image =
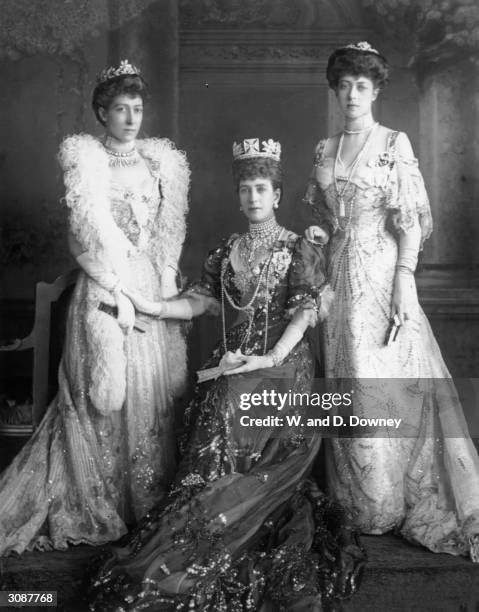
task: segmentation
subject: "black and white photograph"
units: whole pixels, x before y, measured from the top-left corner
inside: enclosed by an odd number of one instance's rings
[[[479,596],[479,0],[0,0],[0,608],[89,612],[478,612]]]

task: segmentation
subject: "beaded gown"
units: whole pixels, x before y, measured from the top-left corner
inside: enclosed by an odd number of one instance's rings
[[[165,492],[174,475],[176,466],[176,447],[173,431],[173,387],[166,356],[172,345],[166,323],[158,320],[144,321],[145,333],[134,331],[125,336],[112,315],[98,310],[99,303],[111,301],[111,296],[82,271],[72,296],[67,318],[65,344],[58,377],[59,389],[34,435],[0,477],[0,555],[30,549],[64,548],[69,544],[86,543],[96,545],[117,539],[127,531],[126,525],[137,522]],[[149,300],[161,299],[160,276],[151,247],[159,211],[165,204],[160,195],[159,176],[147,171],[141,182],[126,186],[110,182],[106,187],[110,229],[121,233],[128,248],[121,272],[123,283]],[[80,140],[66,143],[76,152],[71,172],[82,169],[80,148],[100,166],[106,155],[95,141],[82,136]],[[146,166],[151,169],[151,160],[145,157]],[[101,190],[101,182],[95,182],[96,189]],[[179,206],[175,215],[183,215]],[[75,189],[70,183],[68,194]]]
[[[323,610],[355,589],[363,555],[347,528],[341,523],[340,513],[308,478],[321,439],[318,429],[307,435],[302,428],[283,426],[246,427],[240,424],[240,416],[265,417],[278,411],[262,403],[246,412],[239,409],[241,394],[268,389],[308,392],[313,374],[313,360],[307,339],[300,340],[281,366],[225,377],[197,385],[194,398],[187,410],[187,440],[174,484],[167,499],[155,507],[136,528],[126,546],[117,550],[97,575],[91,591],[93,610],[202,610],[206,612],[260,610],[267,600],[275,610]],[[220,276],[224,276],[224,286],[236,304],[246,304],[257,291],[250,317],[242,316],[225,333],[225,344],[231,352],[240,347],[245,354],[262,354],[277,342],[296,308],[317,309],[324,276],[320,250],[284,229],[265,259],[252,273],[238,258],[238,236],[234,236],[209,254],[201,282],[192,289],[196,294],[222,299]],[[222,342],[213,352],[205,367],[216,367],[224,350]]]
[[[347,187],[339,166],[339,191],[345,190],[345,217],[339,217],[338,190],[334,183],[334,159],[323,155],[327,141],[320,141],[306,199],[312,206],[317,223],[330,233],[328,248],[328,278],[335,293],[330,315],[324,327],[325,375],[332,379],[347,379],[354,389],[353,414],[362,417],[402,417],[402,429],[387,428],[376,432],[375,437],[334,438],[329,441],[327,473],[331,495],[352,511],[355,526],[365,533],[379,534],[395,528],[408,539],[438,552],[469,555],[479,562],[479,458],[469,435],[458,396],[424,312],[419,306],[416,326],[402,327],[396,340],[386,347],[385,340],[389,322],[398,246],[397,232],[409,228],[418,218],[424,239],[430,234],[432,226],[429,206],[422,178],[415,159],[405,159],[397,152],[396,144],[400,134],[393,132],[389,134],[387,149],[356,171]]]

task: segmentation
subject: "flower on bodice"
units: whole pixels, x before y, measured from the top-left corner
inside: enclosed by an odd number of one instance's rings
[[[285,277],[289,269],[291,263],[292,257],[292,253],[287,247],[283,247],[282,249],[275,252],[272,257],[271,262],[272,268],[276,276],[281,279]]]
[[[376,159],[375,161],[375,165],[379,167],[389,165],[391,168],[395,161],[395,156],[394,151],[385,151],[379,154]]]

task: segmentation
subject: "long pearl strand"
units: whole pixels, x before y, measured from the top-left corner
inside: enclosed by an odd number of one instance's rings
[[[344,138],[344,130],[342,133],[339,142],[334,163],[333,174],[334,182],[339,202],[339,212],[338,216],[341,218],[345,218],[345,210],[344,195],[348,188],[352,177],[360,162],[370,143],[373,134],[378,124],[376,121],[369,129],[370,131],[362,147],[358,153],[351,166],[344,185],[341,190],[339,187],[337,167],[341,154]]]
[[[273,250],[267,259],[262,265],[254,292],[250,300],[242,306],[235,303],[233,298],[226,289],[225,276],[228,260],[225,260],[220,276],[221,290],[222,321],[223,341],[224,354],[227,352],[226,321],[225,312],[225,301],[227,300],[230,305],[235,311],[246,312],[248,319],[248,326],[245,334],[238,348],[242,349],[244,345],[247,346],[250,338],[255,310],[254,303],[257,297],[262,284],[263,279],[265,276],[265,325],[263,355],[266,353],[267,345],[269,318],[269,303],[268,299],[269,293],[269,281],[270,269],[274,252]],[[280,231],[275,240],[280,240],[283,234],[284,228],[278,226]]]

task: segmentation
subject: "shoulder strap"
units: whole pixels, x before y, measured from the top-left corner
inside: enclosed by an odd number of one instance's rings
[[[320,164],[323,160],[324,156],[324,152],[327,142],[328,139],[323,139],[318,142],[318,143],[315,150],[314,165],[316,166]]]
[[[394,151],[395,149],[395,145],[398,137],[400,133],[399,131],[391,131],[388,136],[387,143],[387,150],[390,151]]]

